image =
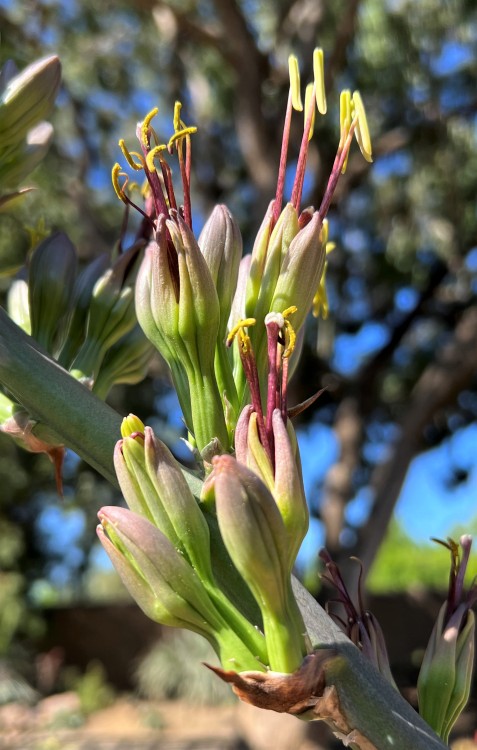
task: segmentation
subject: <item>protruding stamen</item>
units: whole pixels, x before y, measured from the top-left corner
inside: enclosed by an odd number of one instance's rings
[[[322,115],[326,114],[327,110],[326,94],[325,90],[324,71],[324,54],[322,48],[315,48],[313,55],[313,63],[314,79],[316,95],[316,102],[318,110]]]
[[[372,148],[370,135],[364,105],[361,96],[358,91],[354,91],[352,99],[352,107],[356,116],[357,116],[358,122],[355,133],[356,138],[362,154],[367,162],[372,162]]]
[[[141,126],[141,140],[142,144],[145,148],[149,148],[149,136],[150,124],[152,120],[157,114],[159,110],[158,110],[157,106],[149,112],[144,119]]]
[[[138,152],[134,151],[130,152],[126,147],[124,139],[120,139],[118,144],[122,152],[130,167],[138,172],[144,168],[144,158]],[[134,161],[133,156],[135,156],[138,160],[138,162]]]
[[[181,129],[182,125],[180,115],[182,107],[182,105],[180,101],[176,101],[174,105],[173,124],[174,130],[177,131]]]
[[[249,337],[245,333],[243,329],[256,324],[256,319],[254,318],[241,319],[233,328],[232,328],[227,337],[226,342],[226,346],[230,347],[234,339],[237,334],[241,337],[241,342],[246,338],[250,341]]]
[[[168,150],[170,151],[174,143],[189,135],[193,134],[197,132],[197,126],[190,126],[188,127],[184,127],[173,134],[170,138],[167,145]]]
[[[351,92],[348,90],[343,90],[340,95],[340,146],[344,144],[345,140],[350,128],[352,119],[351,110]],[[347,155],[341,171],[342,175],[346,172],[347,164]]]
[[[292,105],[294,109],[301,112],[303,109],[300,90],[300,74],[298,60],[295,55],[290,55],[288,59],[289,70],[290,86]]]
[[[156,146],[147,154],[146,161],[146,166],[150,172],[158,172],[154,163],[154,159],[163,151],[167,149],[167,147],[164,143],[160,145]]]
[[[128,202],[123,191],[124,191],[124,186],[121,186],[119,182],[119,177],[122,176],[126,177],[126,185],[128,179],[127,175],[123,172],[120,164],[116,163],[112,169],[112,184],[117,196],[123,203],[127,204]]]
[[[310,110],[312,100],[315,95],[315,88],[313,83],[309,83],[306,88],[305,93],[305,127],[306,125],[306,119],[308,114]],[[315,116],[315,102],[313,99],[311,124],[309,129],[308,140],[310,141],[313,135],[314,130]]]

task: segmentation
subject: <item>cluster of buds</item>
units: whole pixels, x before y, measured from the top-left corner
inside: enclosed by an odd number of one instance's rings
[[[371,160],[371,147],[364,109],[358,93],[343,92],[341,99],[341,129],[336,158],[320,209],[301,208],[302,195],[309,144],[313,131],[316,108],[323,115],[326,111],[322,50],[314,50],[314,81],[308,86],[304,108],[301,101],[298,64],[295,57],[290,57],[290,90],[286,113],[276,194],[264,218],[251,254],[242,258],[242,242],[236,222],[225,206],[216,207],[197,241],[193,235],[190,191],[191,141],[197,127],[185,125],[181,118],[181,104],[176,102],[173,122],[174,132],[167,142],[161,143],[151,123],[158,110],[151,111],[137,129],[140,150],[130,152],[122,139],[119,143],[125,159],[132,169],[145,173],[145,210],[133,202],[127,176],[118,162],[113,169],[113,182],[117,195],[124,203],[135,206],[149,220],[153,239],[147,248],[136,286],[136,303],[138,318],[143,330],[168,363],[189,433],[189,440],[204,460],[210,461],[213,455],[233,451],[235,427],[242,409],[250,400],[250,383],[243,362],[243,336],[231,345],[227,333],[253,325],[249,335],[249,360],[253,357],[263,404],[268,390],[268,341],[266,319],[269,314],[288,315],[293,308],[293,336],[298,335],[315,299],[315,309],[327,309],[323,278],[328,240],[326,217],[339,177],[344,170],[354,134],[365,157]],[[294,109],[305,112],[303,135],[290,203],[283,205],[284,188],[292,113]],[[179,207],[167,155],[177,154],[184,204]],[[298,359],[299,346],[293,358],[292,367]]]
[[[316,113],[326,113],[322,50],[314,50],[314,80],[307,88],[304,108],[301,101],[298,61],[290,57],[290,83],[276,193],[260,228],[251,254],[242,258],[242,239],[234,218],[225,206],[216,206],[197,241],[193,235],[190,192],[191,142],[196,128],[182,122],[180,102],[175,105],[172,137],[162,143],[151,125],[157,110],[152,111],[137,128],[139,151],[129,151],[123,140],[118,143],[130,168],[145,175],[144,207],[136,206],[126,172],[116,163],[111,177],[119,200],[138,209],[153,233],[136,281],[136,309],[140,326],[168,364],[204,483],[197,488],[154,434],[135,417],[126,418],[115,455],[116,472],[129,509],[101,509],[98,535],[130,592],[147,614],[163,624],[183,626],[201,633],[213,644],[224,668],[291,673],[298,669],[311,647],[291,585],[291,573],[309,522],[296,437],[290,419],[303,407],[288,407],[287,383],[299,355],[304,320],[312,308],[327,310],[324,271],[329,244],[326,216],[340,175],[344,170],[354,134],[366,159],[372,156],[364,108],[358,93],[344,92],[341,98],[341,124],[338,151],[320,209],[301,207],[307,156]],[[291,198],[284,206],[284,189],[292,111],[304,111],[304,129]],[[184,205],[179,206],[167,156],[177,154]]]
[[[139,240],[113,261],[105,255],[98,257],[77,274],[77,255],[74,246],[64,233],[55,233],[42,240],[33,250],[29,259],[26,280],[20,274],[10,287],[8,299],[8,311],[11,318],[63,367],[101,398],[105,399],[113,385],[120,383],[135,384],[144,378],[153,349],[139,326],[135,315],[133,286],[138,253],[144,242]],[[62,443],[46,426],[38,423],[18,404],[5,394],[1,394],[0,409],[0,429],[14,438],[24,447],[33,452],[47,453],[54,463],[58,489],[61,494],[61,470],[64,452]]]

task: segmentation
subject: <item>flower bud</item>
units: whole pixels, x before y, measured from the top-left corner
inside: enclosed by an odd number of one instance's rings
[[[14,186],[19,184],[38,166],[45,156],[49,149],[53,134],[53,128],[51,124],[47,122],[41,122],[31,129],[27,134],[25,142],[21,141],[15,148],[2,158],[2,154],[0,152],[0,181],[2,185],[9,185]]]
[[[227,454],[214,458],[216,510],[220,531],[225,545],[237,569],[249,587],[261,609],[270,667],[279,671],[292,672],[298,667],[305,653],[304,635],[305,631],[298,608],[291,589],[290,573],[283,554],[287,541],[287,533],[274,499],[259,478]]]
[[[50,353],[54,353],[57,335],[60,321],[69,309],[76,271],[77,258],[75,248],[65,233],[58,232],[49,236],[35,248],[31,256],[29,270],[29,302],[31,322],[31,336]]]
[[[136,320],[133,289],[125,283],[124,271],[126,255],[122,255],[113,268],[107,270],[96,282],[93,288],[89,308],[86,337],[79,351],[72,364],[71,371],[74,376],[80,379],[95,381],[107,350],[134,327]]]
[[[326,258],[326,250],[321,237],[321,220],[318,212],[315,212],[308,224],[294,237],[283,260],[272,300],[269,308],[276,312],[282,312],[293,304],[298,308],[293,320],[295,331],[299,330],[311,308],[314,295],[323,271]]]
[[[273,413],[273,430],[275,450],[275,470],[273,495],[287,531],[288,541],[287,547],[289,560],[288,564],[291,571],[304,538],[308,530],[309,520],[309,514],[304,489],[297,443],[293,427],[289,419],[285,427],[280,410],[276,409]]]
[[[93,392],[104,400],[112,387],[116,384],[135,384],[140,382],[145,378],[152,355],[154,349],[138,324],[108,350],[100,367],[98,375],[93,386]]]
[[[31,334],[31,327],[28,297],[29,292],[27,282],[22,279],[17,279],[12,282],[8,292],[7,305],[8,314],[13,321],[29,335]]]
[[[263,669],[256,656],[227,624],[214,605],[195,571],[164,534],[145,519],[123,508],[107,507],[98,512],[101,523],[97,530],[99,538],[127,588],[148,617],[165,625],[187,628],[203,635],[213,646],[225,668],[233,667],[239,671],[250,669]]]
[[[175,219],[165,221],[160,217],[156,243],[152,243],[148,250],[137,280],[136,303],[139,323],[148,337],[156,346],[169,364],[188,428],[200,452],[210,444],[216,443],[225,450],[229,444],[222,403],[214,374],[214,359],[219,327],[219,304],[216,290],[206,262],[188,225],[176,214]],[[169,256],[172,251],[176,254],[172,262]]]
[[[464,592],[464,579],[472,542],[471,537],[465,535],[460,539],[461,555],[457,544],[451,539],[446,542],[438,542],[449,549],[451,553],[451,568],[447,601],[442,605],[424,656],[418,680],[419,713],[446,743],[452,728],[468,701],[471,685],[474,656],[475,632],[475,615],[470,609],[477,599],[477,588],[474,583],[468,592]]]
[[[198,244],[205,259],[217,292],[220,312],[219,338],[224,340],[226,328],[237,283],[240,261],[242,257],[242,239],[238,225],[227,207],[223,205],[217,205],[203,228],[198,240]]]
[[[114,457],[115,467],[121,489],[128,504],[132,510],[146,517],[158,527],[204,579],[211,580],[210,545],[208,527],[195,499],[190,490],[179,465],[165,445],[157,438],[149,427],[144,427],[144,442],[133,437],[126,437],[116,445]]]
[[[100,540],[126,586],[143,611],[152,619],[166,625],[188,628],[200,633],[212,635],[215,623],[207,596],[194,570],[162,532],[145,519],[126,509],[114,507],[104,507],[98,514],[101,524],[98,528],[98,535]]]
[[[69,369],[83,342],[86,334],[88,312],[94,287],[100,276],[105,272],[108,265],[107,255],[103,254],[88,264],[75,280],[72,296],[71,308],[69,314],[65,320],[61,337],[63,342],[61,350],[58,356],[58,361],[64,368]]]
[[[57,56],[51,56],[40,60],[30,65],[19,74],[10,79],[0,97],[0,142],[3,148],[19,142],[31,128],[50,114],[59,88],[61,77],[61,65]]]

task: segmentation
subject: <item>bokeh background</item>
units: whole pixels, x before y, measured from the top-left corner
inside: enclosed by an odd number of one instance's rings
[[[402,687],[410,686],[436,610],[447,582],[448,554],[429,540],[477,531],[477,277],[477,9],[473,0],[139,0],[128,2],[59,0],[0,0],[0,63],[12,57],[20,68],[45,54],[58,53],[63,65],[63,83],[54,115],[55,138],[50,153],[29,182],[38,188],[18,211],[19,226],[32,229],[40,223],[68,232],[84,262],[115,246],[121,226],[123,210],[111,187],[110,166],[120,158],[119,137],[133,147],[136,122],[158,105],[157,131],[170,136],[174,101],[181,99],[185,122],[199,126],[193,141],[193,228],[198,231],[216,202],[227,203],[239,221],[247,252],[275,187],[288,82],[287,55],[297,53],[305,82],[310,79],[313,47],[324,47],[329,113],[317,121],[308,161],[304,204],[320,204],[339,138],[339,91],[359,89],[366,105],[375,153],[374,164],[366,164],[355,146],[330,211],[330,239],[336,243],[326,276],[331,311],[327,320],[310,320],[301,365],[292,382],[292,402],[300,402],[322,387],[327,391],[296,422],[313,525],[299,559],[301,574],[318,597],[330,596],[320,588],[317,552],[325,544],[351,582],[355,568],[348,558],[358,556],[369,571],[368,588],[381,615]],[[110,605],[109,627],[116,631],[117,606],[129,607],[127,596],[95,541],[96,511],[103,505],[121,501],[114,489],[70,452],[65,463],[65,500],[56,496],[51,465],[45,457],[26,454],[0,434],[0,657],[19,676],[38,652],[47,658],[24,678],[39,691],[38,675],[53,670],[49,692],[68,660],[76,660],[92,685],[103,685],[101,674],[84,671],[89,659],[101,657],[92,634],[88,653],[75,654],[65,635],[78,621],[91,622],[93,608]],[[109,400],[122,413],[134,412],[154,427],[180,458],[186,458],[180,412],[163,363],[153,360],[148,378],[137,387],[116,387]],[[3,248],[3,272],[24,261],[27,230],[19,229],[18,242]],[[124,674],[145,644],[135,642],[120,676],[106,663],[104,678],[131,687]],[[289,162],[292,175],[304,126],[298,114],[294,116]],[[157,631],[136,631],[131,623],[124,639],[152,643]],[[10,276],[1,273],[0,294],[6,294]]]

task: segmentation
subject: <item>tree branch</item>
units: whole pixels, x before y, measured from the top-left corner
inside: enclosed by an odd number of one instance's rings
[[[390,520],[411,461],[422,447],[422,431],[431,421],[436,412],[454,401],[459,393],[470,384],[477,368],[477,306],[473,306],[465,310],[457,325],[453,337],[437,356],[436,360],[426,368],[414,388],[406,414],[401,425],[400,436],[393,447],[390,457],[386,462],[376,468],[371,484],[374,491],[374,503],[367,522],[359,532],[357,546],[353,553],[363,561],[365,571],[369,571]]]

